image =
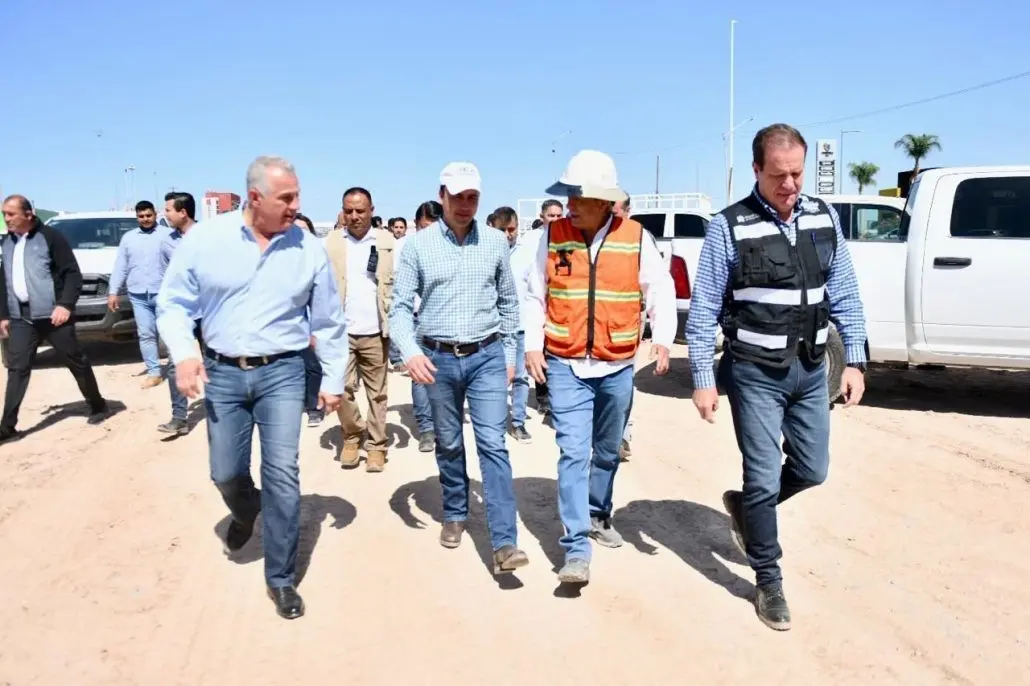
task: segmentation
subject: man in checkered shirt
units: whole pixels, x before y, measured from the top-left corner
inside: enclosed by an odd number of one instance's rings
[[[469,483],[463,434],[463,407],[467,397],[483,479],[482,489],[493,552],[493,574],[506,574],[529,563],[527,555],[517,547],[516,507],[509,456],[505,443],[508,387],[514,378],[519,320],[519,305],[516,287],[509,264],[507,240],[502,232],[480,228],[475,220],[481,190],[480,172],[469,162],[453,162],[441,172],[439,193],[444,218],[407,239],[396,274],[390,318],[391,333],[413,381],[426,385],[432,411],[444,514],[440,542],[446,549],[459,547],[468,517]],[[417,331],[413,314],[415,295],[420,297]]]

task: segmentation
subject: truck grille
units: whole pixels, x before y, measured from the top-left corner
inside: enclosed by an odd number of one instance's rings
[[[84,275],[81,295],[85,297],[106,297],[108,294],[108,279],[102,276]]]

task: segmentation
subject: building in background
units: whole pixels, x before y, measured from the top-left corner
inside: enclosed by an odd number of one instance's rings
[[[203,203],[203,218],[209,218],[214,215],[233,211],[240,208],[241,200],[240,196],[234,193],[226,192],[206,191]]]

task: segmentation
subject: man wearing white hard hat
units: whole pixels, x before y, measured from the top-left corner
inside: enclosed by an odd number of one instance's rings
[[[619,547],[623,542],[611,523],[613,485],[633,386],[634,358],[641,341],[641,301],[654,325],[652,355],[657,357],[655,374],[666,374],[677,321],[674,284],[653,239],[636,221],[614,215],[614,205],[627,197],[618,184],[614,161],[602,152],[587,150],[574,155],[561,179],[546,190],[548,194],[568,197],[568,217],[551,222],[539,244],[534,268],[530,272],[525,313],[526,366],[536,380],[548,383],[552,416],[560,453],[558,465],[558,508],[566,533],[560,540],[565,552],[565,563],[558,575],[561,583],[588,583],[592,538],[605,547]]]
[[[435,451],[442,491],[443,517],[440,545],[456,549],[461,543],[468,515],[469,488],[463,432],[463,408],[467,398],[483,480],[482,492],[493,553],[493,573],[506,574],[529,563],[526,554],[517,547],[516,509],[511,466],[505,440],[508,415],[507,398],[516,365],[517,334],[520,328],[519,301],[509,262],[509,245],[502,231],[480,230],[476,221],[481,185],[479,171],[469,162],[449,163],[441,173],[439,195],[443,210],[442,219],[406,239],[396,277],[390,328],[413,381],[427,386],[436,438]],[[420,297],[417,331],[413,318],[414,296]]]

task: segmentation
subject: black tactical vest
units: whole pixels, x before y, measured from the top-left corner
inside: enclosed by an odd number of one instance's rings
[[[779,368],[790,366],[803,345],[808,359],[814,362],[822,361],[829,330],[829,303],[825,286],[837,246],[836,232],[826,204],[817,198],[802,195],[801,210],[795,217],[796,244],[792,246],[772,215],[753,194],[721,212],[726,219],[739,257],[731,276],[722,316],[722,325],[727,348],[736,358]]]

